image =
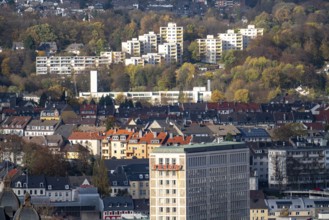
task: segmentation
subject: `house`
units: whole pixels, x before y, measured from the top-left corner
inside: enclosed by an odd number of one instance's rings
[[[24,43],[22,42],[16,42],[14,41],[12,46],[12,50],[24,50],[25,48],[24,47]]]
[[[80,144],[73,144],[69,143],[64,146],[61,152],[64,153],[64,157],[69,160],[73,160],[85,158],[90,154],[89,150]]]
[[[62,136],[60,135],[46,135],[44,136],[24,136],[23,139],[26,143],[32,143],[36,144],[40,146],[44,146],[48,148],[52,153],[57,154],[61,154],[62,149],[64,145],[64,140]]]
[[[84,104],[80,106],[80,116],[83,118],[96,118],[97,116],[97,105],[95,104]]]
[[[130,165],[127,165],[123,167],[126,175],[129,181],[130,188],[129,189],[129,193],[132,197],[134,199],[149,199],[149,164],[134,164]]]
[[[65,52],[75,55],[80,55],[80,53],[84,46],[82,43],[73,43],[69,45],[68,45],[65,50]]]
[[[60,126],[61,122],[60,120],[38,120],[34,119],[36,120],[31,120],[26,127],[25,133],[24,136],[36,136],[53,135],[58,127]]]
[[[58,110],[54,108],[52,109],[46,109],[41,111],[40,116],[40,120],[60,120],[60,114]]]
[[[24,134],[25,129],[27,125],[31,120],[32,118],[29,116],[8,116],[10,117],[6,117],[2,122],[0,126],[0,133],[5,134],[14,134],[19,136],[23,136]]]
[[[268,219],[268,208],[265,202],[265,196],[263,192],[259,190],[250,190],[250,219]]]
[[[134,206],[132,198],[127,196],[122,196],[118,197],[107,197],[103,198],[103,201],[104,209],[102,213],[102,219],[121,219],[123,214],[133,214],[134,212]]]
[[[0,110],[3,110],[5,108],[12,108],[16,106],[17,102],[17,97],[16,93],[0,93]]]
[[[240,141],[251,142],[258,142],[260,141],[265,142],[263,141],[270,142],[271,140],[271,138],[267,131],[265,129],[257,127],[238,127],[238,128],[240,131],[241,135],[240,139],[242,140]]]
[[[114,157],[118,159],[123,159],[127,158],[127,156],[126,152],[128,148],[128,144],[130,139],[134,132],[134,131],[123,129],[117,130],[115,129],[112,135],[108,136],[107,137],[110,143],[110,149],[112,158]]]
[[[75,131],[69,136],[68,140],[69,140],[71,144],[80,144],[84,147],[90,151],[90,154],[95,155],[101,155],[101,142],[104,137],[101,132],[85,132]]]
[[[57,52],[58,49],[57,46],[56,42],[41,42],[38,47],[36,51],[38,53],[40,52],[44,52],[46,56],[54,56]]]
[[[218,140],[226,140],[227,137],[231,137],[233,139],[231,140],[236,139],[237,136],[240,136],[240,131],[236,126],[232,125],[221,125],[207,124],[206,126],[210,129],[211,133],[212,136],[218,138],[220,139]]]
[[[110,195],[113,196],[119,196],[128,195],[129,187],[129,180],[128,180],[125,172],[124,171],[122,166],[118,166],[112,173],[111,170],[108,174],[109,183],[110,187]]]

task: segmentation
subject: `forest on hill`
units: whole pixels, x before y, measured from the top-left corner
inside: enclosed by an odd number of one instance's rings
[[[55,41],[60,51],[58,55],[69,55],[62,51],[71,43],[81,43],[85,45],[81,55],[98,55],[100,51],[121,49],[121,42],[151,31],[158,33],[160,26],[166,26],[168,22],[175,22],[180,26],[184,26],[184,61],[183,65],[167,66],[147,66],[143,67],[116,65],[99,70],[99,91],[122,91],[169,90],[185,90],[190,89],[194,86],[205,86],[208,79],[212,80],[212,90],[218,93],[216,101],[220,99],[243,101],[267,102],[280,95],[288,93],[294,93],[296,87],[301,85],[310,90],[309,99],[323,98],[329,94],[329,83],[327,74],[323,69],[329,59],[329,1],[288,1],[257,0],[245,2],[251,7],[234,8],[229,16],[224,16],[216,9],[209,9],[203,16],[185,17],[179,17],[172,14],[167,14],[134,10],[126,11],[118,11],[110,9],[103,12],[93,12],[93,19],[86,21],[78,17],[45,17],[36,13],[18,14],[8,6],[1,6],[0,11],[0,46],[4,50],[0,54],[0,92],[25,92],[40,95],[45,93],[55,99],[60,97],[65,89],[71,97],[75,95],[74,82],[78,91],[89,91],[89,76],[85,74],[75,76],[40,76],[35,74],[35,59],[37,55],[36,49],[40,42]],[[197,56],[196,39],[205,37],[209,34],[224,32],[228,29],[241,28],[247,26],[241,21],[241,17],[248,18],[248,24],[253,24],[258,28],[264,28],[264,36],[252,41],[246,50],[225,52],[221,61],[226,68],[212,71],[202,72],[198,70],[197,65],[200,61]],[[12,44],[18,41],[24,42],[25,50],[11,50]]]

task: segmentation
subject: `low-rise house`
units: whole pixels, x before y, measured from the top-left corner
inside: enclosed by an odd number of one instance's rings
[[[127,196],[121,197],[123,196],[119,197],[107,197],[103,198],[104,209],[102,213],[102,219],[121,219],[123,214],[133,214],[134,212],[134,206],[132,198]]]
[[[239,127],[238,129],[240,130],[241,136],[240,135],[241,141],[250,142],[270,142],[271,140],[271,138],[267,131],[265,129],[257,127]]]
[[[60,114],[58,110],[54,108],[52,109],[46,109],[41,111],[40,116],[40,120],[60,120],[61,118],[60,119]]]
[[[32,143],[36,144],[40,146],[44,146],[48,148],[52,153],[56,154],[60,154],[63,152],[61,152],[64,145],[64,140],[62,136],[60,135],[47,135],[43,136],[24,136],[23,139],[26,143]]]
[[[57,46],[56,42],[41,42],[39,45],[39,46],[36,51],[37,53],[42,52],[46,53],[43,55],[50,56],[54,56],[57,52],[58,49]]]
[[[80,53],[84,46],[82,43],[71,43],[73,44],[68,45],[65,50],[65,52],[76,55],[80,55]]]
[[[29,116],[8,116],[10,117],[6,117],[2,122],[0,126],[0,133],[5,134],[12,134],[20,136],[22,136],[24,135],[24,131],[27,125],[31,120],[32,118]]]
[[[56,120],[34,120],[30,121],[26,127],[26,128],[24,136],[36,136],[53,135],[58,127],[60,126],[61,122],[62,121]]]
[[[24,50],[25,49],[24,44],[23,42],[16,42],[14,41],[12,46],[12,50]]]
[[[127,178],[126,174],[123,169],[124,168],[120,166],[119,168],[118,166],[114,172],[109,172],[108,176],[110,188],[110,195],[113,196],[122,196],[126,195],[127,197],[129,190],[129,182]]]
[[[83,118],[96,118],[97,116],[97,105],[95,104],[84,104],[80,106],[80,116]]]
[[[68,140],[73,144],[79,144],[83,146],[88,150],[90,151],[90,154],[100,156],[101,154],[101,143],[104,137],[101,132],[83,132],[75,131],[69,136]]]

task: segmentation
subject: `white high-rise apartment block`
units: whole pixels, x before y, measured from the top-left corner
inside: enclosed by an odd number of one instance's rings
[[[168,23],[168,26],[166,27],[160,27],[160,33],[161,43],[167,43],[174,44],[178,44],[177,48],[177,54],[178,60],[175,62],[182,62],[183,50],[183,27],[179,27],[175,24],[177,23]],[[160,47],[159,50],[160,52]]]
[[[227,33],[219,33],[218,36],[221,40],[222,42],[222,50],[243,50],[243,39],[242,34],[238,33],[234,33],[236,32],[233,30],[227,30]]]
[[[207,35],[207,38],[205,39],[198,39],[197,41],[199,48],[199,52],[202,62],[215,64],[220,60],[222,52],[221,41],[219,38],[216,38],[212,35]]]
[[[164,59],[166,64],[174,63],[178,63],[181,62],[182,56],[181,57],[181,52],[179,44],[175,43],[163,43],[165,44],[160,44],[158,48],[158,54],[160,54]]]
[[[149,33],[142,35],[138,36],[140,37],[138,38],[142,45],[141,47],[142,51],[141,54],[153,53],[157,52],[158,43],[159,39],[159,35],[158,35],[153,32],[149,32]]]
[[[259,36],[263,36],[263,29],[261,28],[255,28],[255,26],[253,25],[247,25],[249,26],[245,29],[240,29],[240,33],[242,34],[243,38],[243,48],[246,49],[251,39],[253,39]]]
[[[128,54],[132,57],[137,57],[141,56],[141,42],[136,38],[132,38],[134,39],[124,42],[122,42],[122,52],[124,52]]]
[[[157,53],[147,53],[146,55],[142,55],[143,60],[144,58],[145,64],[150,64],[154,65],[162,63],[161,62],[161,55],[160,55]]]
[[[249,220],[249,150],[244,143],[230,142],[217,143],[177,146],[165,146],[154,149],[150,156],[150,220]]]

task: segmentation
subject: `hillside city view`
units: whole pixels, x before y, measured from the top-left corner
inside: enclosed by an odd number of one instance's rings
[[[118,219],[170,220],[329,220],[329,1],[324,0],[5,0],[0,0],[0,220],[85,220]]]

